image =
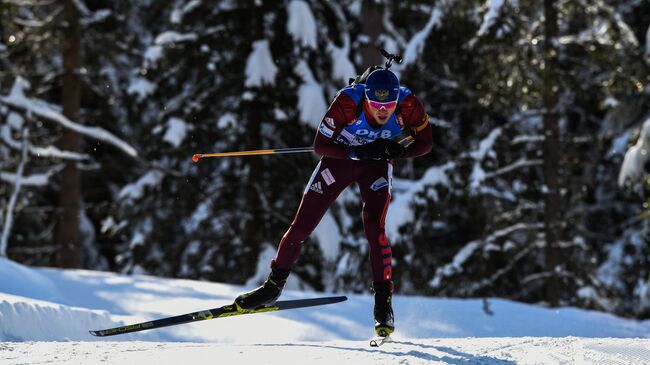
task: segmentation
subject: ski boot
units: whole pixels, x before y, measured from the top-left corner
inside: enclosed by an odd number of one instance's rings
[[[373,282],[373,287],[375,302],[374,308],[375,330],[378,336],[383,337],[389,336],[394,330],[394,316],[392,308],[392,303],[393,281],[387,281],[385,282]]]
[[[272,265],[272,270],[269,276],[263,285],[249,292],[240,295],[235,299],[235,303],[239,311],[255,309],[273,304],[279,297],[285,284],[290,271],[277,268]]]

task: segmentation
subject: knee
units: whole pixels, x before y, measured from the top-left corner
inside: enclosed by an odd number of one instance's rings
[[[284,235],[281,240],[281,244],[301,244],[307,237],[311,232],[308,232],[300,226],[293,223]]]

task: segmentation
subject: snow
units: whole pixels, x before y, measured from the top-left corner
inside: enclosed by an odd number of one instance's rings
[[[158,45],[154,45],[149,47],[148,47],[144,53],[144,66],[147,67],[154,67],[162,57],[163,53],[163,47],[162,47]]]
[[[462,267],[469,258],[479,249],[484,249],[494,246],[493,242],[500,238],[510,235],[512,232],[522,230],[538,230],[543,229],[543,224],[534,224],[518,223],[509,227],[496,231],[486,238],[481,240],[472,241],[468,243],[459,251],[456,254],[451,262],[437,269],[435,277],[429,281],[430,286],[435,287],[439,287],[444,277],[450,276],[463,271]]]
[[[325,259],[330,262],[335,262],[340,252],[340,243],[342,239],[338,226],[332,214],[328,211],[323,217],[313,233],[317,237],[319,245]]]
[[[487,137],[480,141],[479,146],[476,150],[472,151],[471,153],[471,157],[478,161],[482,161],[488,154],[492,149],[496,140],[500,135],[502,131],[501,128],[496,128],[490,132],[490,133]]]
[[[11,112],[13,113],[9,113],[9,115],[7,119],[7,124],[11,127],[16,130],[20,130],[23,125],[24,119],[23,121],[23,117],[20,114]]]
[[[635,190],[640,188],[646,175],[644,167],[650,156],[650,119],[647,119],[643,124],[641,133],[635,145],[628,149],[625,155],[621,169],[619,173],[618,181],[618,185],[622,187],[629,183]]]
[[[115,326],[120,324],[110,319],[109,313],[105,311],[91,310],[60,305],[48,302],[43,302],[32,300],[27,301],[22,297],[3,294],[0,298],[0,338],[6,341],[21,341],[27,337],[32,341],[92,341],[96,339],[87,332],[88,326],[94,326],[100,323],[104,326]],[[3,358],[0,354],[0,363]]]
[[[221,345],[215,344],[145,343],[140,342],[124,343],[90,343],[48,342],[17,344],[12,343],[3,345],[8,360],[32,359],[33,363],[64,364],[74,363],[87,364],[103,363],[128,364],[174,364],[187,363],[190,358],[192,364],[212,364],[216,363],[233,364],[315,364],[321,365],[342,364],[368,365],[385,364],[473,364],[496,365],[533,364],[571,364],[576,359],[582,364],[647,364],[649,360],[647,344],[633,340],[604,340],[573,338],[556,339],[550,338],[486,339],[425,340],[399,341],[377,349],[363,348],[363,344],[358,342],[296,343]]]
[[[43,187],[49,185],[49,179],[63,169],[63,165],[56,165],[45,173],[28,175],[20,177],[21,185],[31,187]],[[11,184],[15,184],[17,179],[16,174],[7,172],[0,171],[0,180],[4,181]]]
[[[148,172],[137,180],[136,182],[127,185],[122,188],[118,194],[118,199],[136,200],[140,198],[144,195],[144,190],[148,187],[155,187],[163,180],[164,175],[161,171],[153,170]]]
[[[482,36],[486,34],[490,28],[494,23],[497,16],[498,16],[501,9],[504,3],[504,0],[488,0],[488,9],[484,16],[484,18],[480,28],[478,32],[478,36]]]
[[[288,13],[287,28],[288,33],[291,34],[294,39],[299,42],[301,46],[307,47],[313,49],[317,49],[317,24],[309,5],[306,1],[298,0],[292,0],[289,4],[287,10]]]
[[[154,43],[157,45],[163,46],[172,43],[177,43],[187,41],[193,41],[197,39],[197,35],[193,33],[182,34],[174,31],[166,31],[156,36]]]
[[[19,264],[6,258],[0,257],[0,277],[2,277],[2,281],[0,285],[0,299],[6,299],[6,294],[10,294],[23,297],[42,300],[48,302],[67,303],[64,296],[60,293],[55,284],[49,276],[38,270],[33,270],[28,267]]]
[[[182,19],[185,14],[192,11],[193,10],[198,7],[202,4],[202,0],[192,0],[186,4],[180,9],[174,9],[171,13],[170,17],[170,21],[175,24],[178,24],[182,22]]]
[[[84,26],[87,26],[91,24],[100,22],[106,19],[110,16],[112,15],[112,11],[108,9],[101,9],[86,15],[80,20],[80,24]]]
[[[135,77],[137,78],[132,79],[127,91],[128,95],[137,95],[137,101],[139,102],[145,99],[145,98],[153,93],[155,89],[155,85],[148,80],[140,77]]]
[[[612,145],[609,150],[605,156],[606,158],[610,158],[617,154],[622,155],[626,151],[628,143],[630,139],[630,131],[625,131],[618,136],[612,140]]]
[[[442,13],[436,6],[433,10],[427,23],[424,28],[415,34],[409,41],[406,47],[402,63],[399,68],[406,67],[408,64],[417,62],[423,49],[429,34],[435,27],[440,25]],[[398,68],[398,64],[394,67]]]
[[[0,257],[0,342],[0,363],[42,364],[171,363],[213,364],[216,358],[225,363],[316,364],[346,363],[363,364],[390,363],[421,364],[473,364],[606,363],[645,364],[650,358],[650,321],[637,321],[619,318],[609,314],[570,308],[551,309],[496,299],[487,300],[492,315],[485,314],[483,300],[435,298],[395,295],[393,299],[398,328],[394,336],[395,341],[377,349],[370,348],[367,341],[372,335],[372,299],[369,294],[348,294],[348,301],[326,306],[213,320],[105,338],[94,338],[86,331],[211,308],[230,303],[236,295],[251,288],[224,284],[80,270],[67,270],[27,267]],[[281,299],[290,299],[328,295],[285,290]]]
[[[300,61],[295,68],[295,72],[302,78],[303,82],[300,86],[298,92],[298,108],[300,112],[300,121],[310,126],[315,129],[317,128],[323,116],[327,111],[327,104],[325,100],[323,88],[314,78],[312,73],[308,65],[305,61]]]
[[[106,142],[118,148],[130,156],[137,156],[136,150],[127,143],[102,128],[96,127],[89,127],[73,122],[63,115],[59,111],[56,107],[39,100],[30,100],[24,94],[24,90],[29,87],[29,83],[18,76],[15,81],[9,96],[0,96],[0,102],[22,110],[29,114],[30,113],[45,120],[57,123],[64,127],[86,136],[92,138]]]
[[[89,16],[91,13],[92,12],[88,9],[83,0],[73,0],[72,2],[75,6],[81,15],[85,17]]]
[[[82,160],[86,160],[90,158],[89,156],[85,154],[67,151],[63,151],[51,145],[44,147],[38,147],[28,144],[28,148],[29,152],[32,156],[56,158],[81,161]],[[20,150],[22,143],[12,139],[10,127],[7,125],[2,125],[0,128],[0,140],[7,145],[16,150]],[[41,174],[39,178],[36,178],[37,175],[32,175],[32,178],[27,179],[32,183],[37,183],[36,179],[43,182],[42,178],[46,178],[43,183],[46,184],[50,174]],[[47,175],[49,176],[42,176]]]
[[[475,161],[470,178],[470,187],[472,192],[476,192],[483,182],[487,177],[487,175],[480,164],[488,154],[493,154],[493,147],[496,140],[501,134],[502,130],[500,128],[496,128],[491,131],[489,135],[480,142],[478,148],[470,153],[470,155]]]
[[[575,43],[585,45],[592,43],[596,43],[604,45],[616,45],[618,47],[622,46],[618,40],[612,37],[612,22],[607,17],[599,17],[594,20],[592,25],[586,29],[580,32],[577,36],[573,35],[562,36],[557,40],[561,44]],[[625,46],[634,48],[639,46],[639,42],[634,33],[621,17],[621,15],[610,7],[605,6],[601,8],[609,12],[615,23],[618,28],[616,32],[621,34],[621,38]]]
[[[13,213],[22,184],[22,180],[25,166],[28,156],[28,143],[29,129],[25,128],[22,132],[23,136],[23,142],[20,161],[15,175],[13,191],[11,195],[6,210],[5,208],[6,220],[4,220],[0,239],[0,256],[6,256],[6,252],[8,244],[9,234],[13,224],[13,220],[14,216]]]
[[[186,137],[189,127],[187,123],[180,119],[175,117],[173,117],[168,120],[167,125],[167,129],[163,137],[163,141],[167,142],[175,147],[179,147],[183,141]]]
[[[260,87],[263,85],[275,85],[275,79],[278,69],[274,62],[270,49],[269,41],[265,39],[253,42],[253,51],[249,56],[247,60],[245,73],[246,75],[245,87]]]
[[[226,112],[221,115],[217,121],[217,127],[220,129],[227,129],[236,126],[237,122],[237,115],[236,115],[232,113]]]
[[[344,81],[346,85],[349,78],[354,77],[357,75],[354,65],[349,59],[350,45],[349,34],[343,34],[343,46],[339,48],[332,43],[329,44],[328,48],[332,62],[332,77],[336,80]]]
[[[525,143],[540,143],[544,141],[545,137],[542,135],[517,135],[512,139],[511,144],[513,145]]]
[[[386,227],[386,233],[389,240],[393,240],[399,237],[398,227],[414,221],[414,213],[410,206],[414,199],[416,194],[420,192],[428,185],[449,185],[449,180],[445,171],[455,168],[455,166],[452,162],[441,166],[436,166],[429,168],[419,180],[413,181],[393,179],[393,190],[391,194],[392,201],[387,212]],[[434,199],[437,200],[437,195],[434,191]]]

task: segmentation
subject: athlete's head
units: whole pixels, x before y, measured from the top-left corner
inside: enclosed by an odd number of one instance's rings
[[[394,112],[397,106],[397,102],[399,94],[399,80],[395,74],[388,70],[383,69],[379,69],[372,72],[368,77],[365,86],[365,93],[368,110],[372,116],[378,123],[383,124],[387,122]]]

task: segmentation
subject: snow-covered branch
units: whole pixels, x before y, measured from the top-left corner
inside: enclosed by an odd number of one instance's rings
[[[461,249],[459,250],[450,263],[437,269],[434,278],[429,283],[430,286],[435,288],[440,286],[444,278],[449,277],[457,273],[462,272],[462,267],[467,260],[471,257],[474,252],[481,248],[493,243],[497,240],[511,234],[516,231],[525,230],[539,230],[544,228],[543,223],[518,223],[511,226],[494,232],[486,238],[469,242]]]
[[[5,216],[5,220],[0,238],[0,257],[6,257],[6,252],[10,230],[13,223],[13,211],[15,207],[18,195],[20,191],[22,182],[21,180],[27,159],[27,145],[29,130],[25,127],[23,127],[22,137],[23,141],[23,146],[21,154],[21,158],[17,169],[13,192],[8,203]]]
[[[495,22],[499,14],[504,3],[504,0],[488,0],[487,5],[487,11],[484,16],[483,21],[481,25],[477,35],[480,37],[486,34]]]
[[[58,173],[64,168],[64,164],[58,164],[48,170],[47,172],[39,174],[35,174],[24,176],[18,176],[17,174],[6,172],[0,171],[0,181],[6,182],[10,184],[16,184],[19,180],[22,186],[37,187],[41,187],[45,186],[49,184],[49,179]]]
[[[80,20],[80,24],[84,25],[85,26],[92,24],[101,22],[107,18],[112,14],[112,11],[107,9],[101,9],[94,12],[92,12],[88,15],[81,19]]]
[[[43,147],[39,147],[28,144],[28,151],[30,155],[38,157],[49,158],[56,158],[66,160],[81,161],[90,159],[89,155],[74,152],[61,150],[53,146]],[[21,143],[11,138],[11,131],[9,126],[0,126],[0,141],[12,149],[21,151],[22,147]]]
[[[426,40],[433,29],[441,24],[442,12],[437,6],[431,12],[429,20],[423,29],[418,32],[409,40],[404,53],[404,60],[402,64],[394,66],[396,69],[401,70],[411,63],[416,63],[424,47]]]
[[[49,107],[47,103],[36,100],[34,101],[26,98],[22,90],[28,85],[26,81],[18,77],[9,96],[0,96],[0,102],[6,105],[12,109],[27,113],[31,113],[36,116],[48,121],[57,123],[64,127],[86,136],[92,138],[106,142],[116,147],[131,156],[136,157],[137,153],[135,149],[126,142],[100,127],[89,127],[78,124],[70,120],[54,108]]]
[[[488,179],[522,168],[534,166],[539,166],[543,164],[543,159],[537,159],[529,160],[525,158],[522,158],[509,165],[503,167],[497,170],[485,174],[484,179]]]
[[[647,174],[645,170],[645,166],[650,157],[650,119],[647,119],[643,124],[642,131],[635,145],[630,148],[625,154],[624,160],[618,177],[618,183],[620,187],[630,186],[635,191],[639,191],[643,185],[644,179]]]
[[[515,256],[511,258],[506,266],[498,270],[494,273],[488,278],[485,278],[478,282],[472,284],[463,290],[467,295],[471,295],[482,289],[486,287],[491,286],[501,277],[509,272],[516,266],[518,262],[529,254],[532,249],[536,247],[536,243],[534,241],[518,252]]]
[[[512,139],[511,145],[523,144],[524,143],[540,143],[544,141],[545,137],[544,135],[519,135]]]

